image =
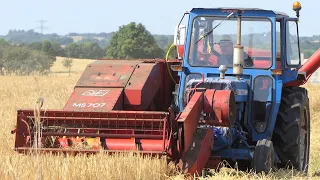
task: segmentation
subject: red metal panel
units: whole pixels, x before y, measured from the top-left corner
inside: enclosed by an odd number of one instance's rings
[[[235,97],[232,90],[217,90],[215,93],[214,97],[214,101],[213,106],[214,110],[218,116],[215,117],[217,117],[216,120],[217,120],[224,126],[230,126],[233,121],[234,121],[236,114],[236,110]]]
[[[136,149],[135,139],[133,138],[129,139],[106,139],[105,141],[106,145],[106,149],[111,150],[119,150],[117,151],[126,150],[136,150],[137,148]]]
[[[63,148],[68,148],[69,147],[68,140],[68,139],[64,137],[65,138],[58,138],[58,141],[62,149]]]
[[[177,76],[177,72],[175,72],[171,71],[170,66],[170,65],[175,64],[179,64],[180,60],[179,61],[167,62],[167,64],[165,60],[158,60],[159,64],[161,64],[162,68],[161,69],[161,74],[163,74],[162,79],[162,83],[159,90],[159,96],[155,97],[157,98],[157,109],[161,111],[167,111],[172,102],[173,95],[172,92],[175,91],[175,83],[179,83],[179,76]],[[171,74],[175,81],[175,82],[172,79],[170,75]]]
[[[100,141],[100,137],[94,138],[88,138],[84,137],[78,138],[73,138],[75,137],[68,138],[64,136],[65,137],[58,138],[57,140],[61,148],[77,147],[81,147],[81,143],[82,145],[85,141],[91,149],[101,149],[103,148],[107,150],[116,150],[120,151],[125,150],[129,150],[150,151],[165,151],[163,144],[164,141],[161,138],[160,140],[154,139],[146,139],[124,138],[120,138],[122,137],[114,138],[105,138],[105,144],[102,145]],[[144,138],[146,137],[148,138],[152,138],[150,137],[144,136]],[[142,134],[140,137],[143,138]]]
[[[124,103],[126,107],[134,106],[138,106],[139,108],[135,110],[146,110],[155,97],[156,94],[160,87],[162,78],[161,69],[162,68],[161,64],[157,63],[146,63],[144,64],[139,64],[133,73],[130,79],[128,84],[125,88],[124,93],[125,97],[124,98]]]
[[[123,88],[82,88],[76,87],[74,91],[71,95],[69,99],[64,108],[64,110],[69,111],[89,111],[98,112],[109,111],[115,109],[121,109],[122,107],[122,94]]]
[[[30,127],[26,120],[26,116],[22,113],[19,111],[18,110],[17,117],[17,121],[15,133],[16,133],[15,142],[15,147],[25,147],[30,146],[29,142],[28,144],[30,137],[23,134],[26,132],[30,132]]]
[[[215,117],[215,119],[211,120],[203,120],[199,123],[203,124],[207,124],[211,125],[218,126],[230,127],[234,122],[236,114],[236,107],[235,96],[232,90],[216,90],[214,95],[213,102],[213,109]]]
[[[160,140],[155,140],[145,139],[141,139],[139,140],[140,146],[140,150],[145,151],[163,151],[165,150],[163,144],[164,141]]]
[[[83,87],[87,86],[94,87],[125,87],[131,75],[139,61],[131,61],[125,60],[127,61],[117,60],[102,60],[100,61],[96,61],[88,65],[79,80],[76,85],[76,87],[79,86]]]
[[[299,71],[302,72],[306,72],[306,76],[309,77],[320,67],[320,48],[303,64],[303,65]]]
[[[204,104],[204,109],[203,109],[205,113],[212,113],[213,111],[213,99],[215,91],[214,89],[209,89],[205,91]]]
[[[178,120],[178,123],[183,123],[183,127],[184,135],[183,133],[184,139],[184,152],[186,152],[191,144],[194,137],[194,134],[196,130],[200,115],[200,114],[203,109],[203,92],[195,92],[191,99],[180,116]]]
[[[306,80],[297,80],[284,84],[285,87],[292,86],[300,86],[306,83],[308,80],[312,75],[320,66],[320,47],[303,65],[299,70],[299,72],[305,72],[306,74]]]
[[[192,142],[192,146],[186,150],[186,152],[185,156],[183,156],[179,162],[178,166],[184,173],[188,173],[192,175],[201,175],[202,171],[202,170],[206,165],[210,157],[212,147],[213,143],[213,132],[211,128],[200,128],[202,129],[198,129],[196,133]]]

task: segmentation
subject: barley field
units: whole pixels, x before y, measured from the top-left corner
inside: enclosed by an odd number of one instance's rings
[[[86,65],[94,61],[76,59],[73,61],[72,72],[70,76],[67,69],[62,66],[62,62],[63,58],[59,57],[53,67],[49,76],[0,76],[0,175],[0,179],[61,179],[65,180],[70,179],[183,179],[183,176],[176,172],[172,164],[167,165],[165,159],[158,159],[144,158],[131,154],[120,154],[113,156],[102,154],[87,157],[83,155],[76,156],[36,155],[27,156],[15,153],[12,149],[14,146],[14,136],[9,132],[14,128],[16,121],[16,110],[20,108],[33,108],[38,98],[43,96],[44,100],[44,108],[49,109],[61,109],[71,94],[74,86],[80,76]],[[319,91],[320,85],[313,85],[309,84],[305,87],[309,88],[312,121],[311,128],[311,144],[310,171],[308,177],[301,176],[293,171],[289,170],[260,175],[238,171],[235,169],[224,168],[218,173],[213,172],[213,176],[199,179],[320,179],[320,176],[315,175],[320,169],[320,158],[316,155],[320,154],[320,119],[320,96]]]

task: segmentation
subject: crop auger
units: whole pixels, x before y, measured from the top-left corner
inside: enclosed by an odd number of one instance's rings
[[[154,155],[164,155],[171,161],[175,162],[182,171],[191,174],[200,173],[205,168],[215,168],[224,159],[232,164],[237,162],[239,167],[253,169],[257,172],[267,172],[274,168],[283,168],[289,165],[302,172],[308,172],[310,144],[310,117],[308,91],[300,86],[306,83],[312,74],[320,66],[320,49],[302,65],[299,42],[298,23],[301,6],[299,2],[294,2],[293,7],[297,17],[290,17],[284,13],[268,10],[248,8],[195,8],[183,15],[189,15],[188,28],[180,23],[176,27],[174,42],[169,51],[175,46],[178,58],[168,61],[168,56],[164,59],[115,60],[100,59],[88,65],[75,86],[74,91],[62,110],[41,110],[37,113],[33,110],[18,110],[15,134],[15,151],[26,152],[34,150],[49,152],[95,153],[102,150],[107,152],[134,151]]]

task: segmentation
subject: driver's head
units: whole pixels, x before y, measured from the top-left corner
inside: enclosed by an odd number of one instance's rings
[[[222,54],[227,55],[232,55],[233,53],[233,43],[230,36],[228,35],[224,35],[220,41],[219,44]]]

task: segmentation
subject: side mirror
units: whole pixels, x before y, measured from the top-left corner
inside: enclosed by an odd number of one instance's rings
[[[175,29],[174,40],[174,45],[177,46],[183,46],[185,44],[186,32],[186,26],[181,24],[180,25],[180,26],[177,25]]]

